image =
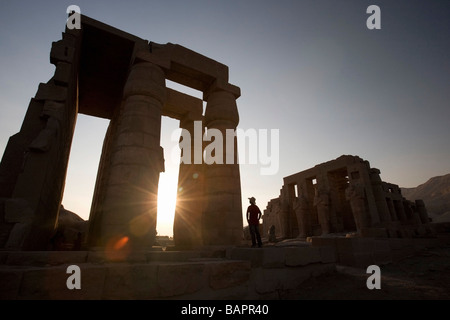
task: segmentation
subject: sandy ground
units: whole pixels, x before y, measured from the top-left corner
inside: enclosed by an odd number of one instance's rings
[[[326,275],[311,279],[304,283],[301,289],[289,293],[282,299],[329,300],[450,300],[450,246],[440,248],[434,248],[396,262],[380,266],[381,272],[381,289],[368,289],[366,283],[368,278],[371,274],[366,273],[366,270],[341,266],[337,266],[336,274]]]

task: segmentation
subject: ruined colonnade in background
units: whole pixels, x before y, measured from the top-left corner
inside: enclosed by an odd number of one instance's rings
[[[263,216],[265,235],[273,225],[279,238],[304,238],[312,236],[325,236],[329,234],[346,233],[364,237],[376,237],[407,238],[426,235],[431,233],[427,211],[422,200],[409,201],[404,198],[398,185],[385,182],[380,179],[380,169],[371,168],[369,162],[357,156],[344,155],[336,159],[318,165],[314,167],[286,177],[278,198],[272,199],[268,204]]]
[[[53,43],[49,61],[56,66],[54,76],[46,83],[41,83],[35,96],[31,100],[20,131],[10,138],[0,165],[0,247],[21,250],[45,250],[55,230],[62,198],[71,144],[78,113],[109,119],[110,123],[104,141],[89,220],[88,247],[108,248],[121,244],[135,248],[144,248],[153,245],[156,228],[159,173],[164,171],[163,150],[160,145],[161,117],[166,116],[180,120],[180,127],[194,134],[194,121],[202,121],[202,131],[214,128],[225,134],[227,129],[235,130],[239,120],[236,100],[240,95],[240,89],[228,82],[228,67],[181,46],[169,43],[162,45],[144,40],[82,15],[80,30],[65,30],[61,40]],[[233,164],[180,164],[177,201],[174,224],[174,238],[176,246],[189,248],[202,245],[239,244],[242,238],[242,211],[239,167],[235,151]],[[203,100],[196,98],[166,87],[166,79],[203,92]],[[203,101],[207,102],[203,115]]]

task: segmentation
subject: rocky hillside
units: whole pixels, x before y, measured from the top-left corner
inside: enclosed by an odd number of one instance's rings
[[[83,219],[75,213],[66,209],[61,204],[58,221],[58,228],[64,235],[65,241],[72,243],[77,237],[78,232],[80,232],[84,235],[86,234],[88,227],[88,222]]]
[[[430,217],[432,217],[434,222],[439,222],[442,220],[450,221],[450,174],[446,174],[446,175],[434,177],[430,179],[426,182],[414,188],[401,188],[404,197],[409,200],[422,199],[425,203]]]

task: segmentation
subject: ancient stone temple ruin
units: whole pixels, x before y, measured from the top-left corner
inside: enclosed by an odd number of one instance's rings
[[[160,172],[164,171],[163,151],[160,145],[161,117],[166,116],[179,120],[180,127],[194,134],[194,122],[201,123],[201,134],[212,127],[224,133],[228,129],[235,129],[239,120],[236,100],[240,95],[240,89],[228,82],[228,67],[207,57],[176,44],[159,44],[142,39],[82,15],[80,29],[66,29],[61,40],[52,43],[49,61],[56,66],[54,75],[48,82],[39,84],[35,97],[31,99],[20,131],[10,138],[0,165],[0,248],[19,250],[46,250],[55,231],[62,198],[72,138],[78,113],[111,120],[104,141],[90,214],[87,241],[89,248],[102,248],[126,246],[139,248],[152,246],[156,230],[158,185]],[[238,244],[242,238],[242,214],[239,166],[235,156],[233,164],[208,164],[186,161],[180,164],[178,194],[174,225],[174,241],[179,248],[215,244]],[[166,79],[203,92],[202,100],[166,87]],[[207,108],[203,113],[203,100]]]
[[[336,233],[348,233],[364,237],[380,237],[407,238],[431,233],[428,215],[423,200],[412,202],[404,198],[398,185],[385,182],[380,179],[380,169],[371,168],[369,162],[357,156],[344,155],[334,160],[319,164],[312,168],[286,177],[278,198],[272,199],[268,204],[263,216],[264,233],[268,234],[269,230],[275,228],[277,237],[286,238],[302,238],[325,235]]]

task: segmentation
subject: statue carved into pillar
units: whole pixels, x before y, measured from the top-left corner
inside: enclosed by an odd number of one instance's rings
[[[350,203],[358,234],[361,230],[361,228],[368,226],[368,219],[366,211],[366,207],[365,203],[366,199],[365,190],[364,186],[363,186],[358,183],[350,183],[345,192],[346,198]]]
[[[314,200],[314,204],[317,208],[319,224],[321,225],[322,232],[322,236],[330,233],[330,212],[329,208],[330,204],[330,199],[329,194],[328,192],[324,190],[320,190],[316,189]]]
[[[299,233],[298,237],[301,238],[306,238],[308,235],[308,221],[309,207],[308,200],[302,192],[298,197],[294,199],[293,207],[296,214],[298,223]]]

